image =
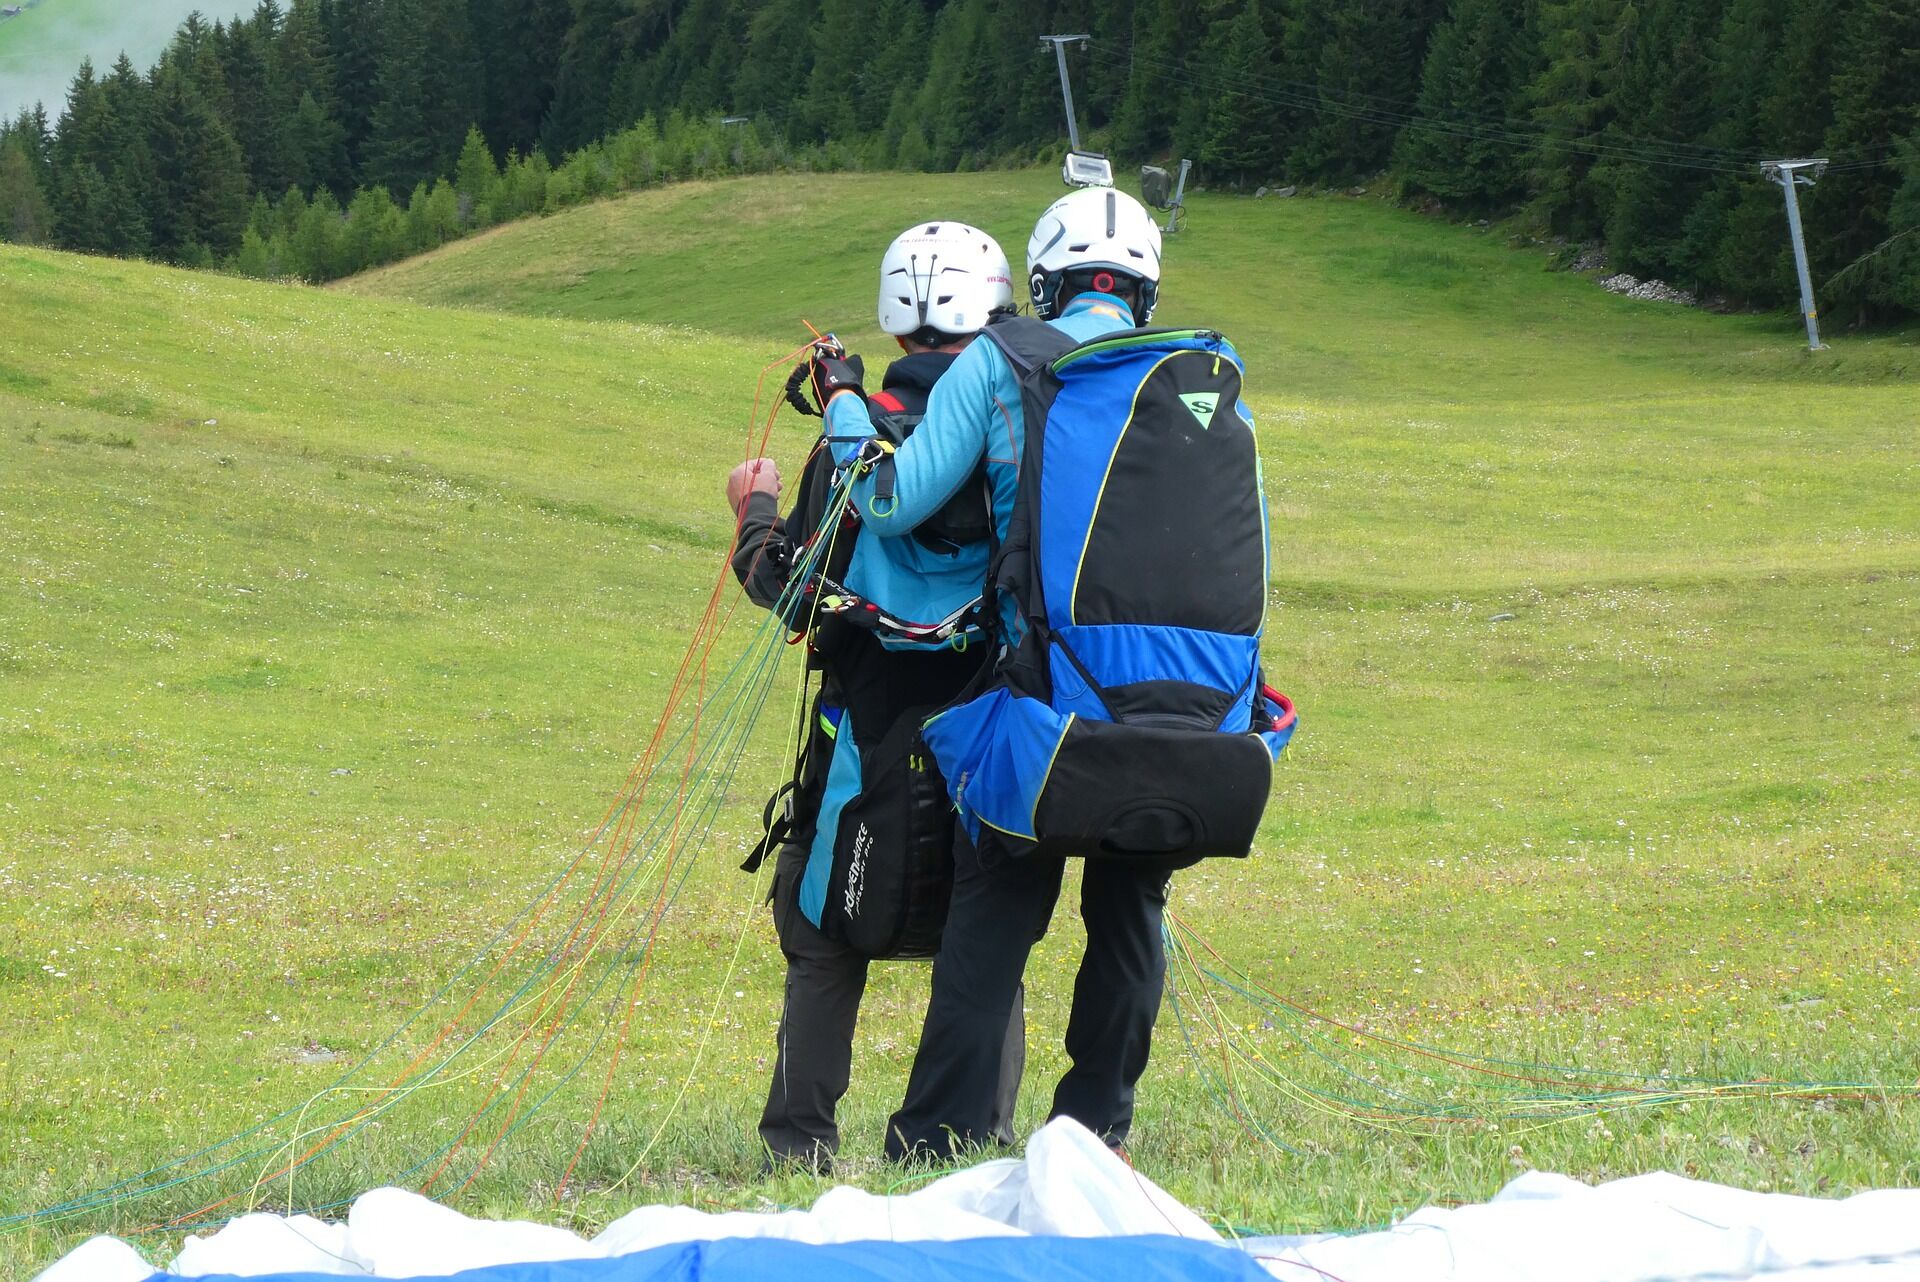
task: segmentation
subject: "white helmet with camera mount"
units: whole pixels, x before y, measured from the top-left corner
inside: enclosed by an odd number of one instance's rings
[[[912,227],[893,240],[882,260],[877,313],[880,328],[892,336],[907,337],[927,331],[956,337],[978,333],[995,313],[1014,309],[1009,263],[999,244],[985,232],[963,223],[937,220]]]
[[[1055,200],[1037,222],[1026,253],[1033,313],[1044,321],[1057,314],[1059,297],[1069,274],[1090,273],[1092,282],[1103,272],[1133,280],[1139,288],[1135,322],[1144,326],[1154,310],[1161,271],[1162,233],[1144,207],[1130,195],[1109,187],[1084,187]]]

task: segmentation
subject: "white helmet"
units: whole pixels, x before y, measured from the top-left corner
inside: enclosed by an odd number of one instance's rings
[[[993,312],[1014,308],[1008,260],[995,239],[978,229],[959,222],[928,222],[903,231],[889,246],[881,265],[877,313],[879,325],[888,334],[907,337],[928,329],[955,336],[973,334],[984,328]]]
[[[1035,316],[1047,320],[1056,313],[1058,297],[1068,273],[1104,269],[1139,281],[1138,323],[1145,325],[1154,308],[1161,271],[1162,233],[1146,210],[1134,197],[1110,187],[1085,187],[1069,193],[1052,204],[1038,220],[1027,249],[1030,294]]]

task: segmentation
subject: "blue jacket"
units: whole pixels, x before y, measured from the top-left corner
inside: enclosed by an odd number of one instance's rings
[[[933,389],[925,418],[895,454],[894,497],[876,505],[872,475],[855,482],[852,500],[865,527],[882,538],[863,540],[859,551],[919,547],[905,536],[944,505],[972,475],[984,458],[997,536],[1004,541],[1014,502],[1025,437],[1024,413],[1018,377],[996,345],[979,339],[968,345]],[[1130,309],[1119,298],[1086,292],[1074,298],[1053,325],[1079,342],[1134,327]],[[865,406],[854,396],[844,394],[829,404],[825,431],[836,438],[873,435]],[[985,577],[987,549],[977,548],[978,570],[970,591],[977,596]],[[836,443],[836,457],[844,464],[860,451],[860,441]],[[1018,625],[1010,603],[1002,602],[1003,620],[1011,637]]]

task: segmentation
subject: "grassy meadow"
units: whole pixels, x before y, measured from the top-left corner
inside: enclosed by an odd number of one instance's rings
[[[1920,1057],[1920,450],[1920,345],[1907,333],[1800,348],[1791,318],[1719,316],[1615,299],[1501,238],[1349,199],[1256,201],[1199,195],[1169,252],[1160,321],[1221,327],[1247,355],[1276,536],[1268,669],[1303,713],[1254,859],[1197,868],[1174,883],[1182,918],[1271,987],[1350,1024],[1463,1052],[1618,1072],[1883,1085],[1803,1099],[1693,1102],[1566,1121],[1381,1128],[1273,1095],[1248,1097],[1290,1152],[1254,1140],[1219,1107],[1164,1017],[1131,1148],[1139,1168],[1223,1223],[1265,1229],[1366,1225],[1432,1200],[1483,1198],[1529,1165],[1596,1179],[1656,1169],[1809,1194],[1920,1182]],[[957,216],[987,226],[1019,260],[1032,217],[1059,188],[1044,174],[780,177],[662,189],[503,229],[324,291],[0,247],[0,1182],[0,1216],[70,1198],[300,1106],[423,1004],[581,848],[647,738],[732,530],[719,487],[747,432],[755,374],[815,323],[878,358],[869,276],[886,239],[912,219]],[[593,1227],[649,1197],[744,1208],[805,1203],[816,1181],[760,1178],[753,1142],[783,970],[753,885],[732,869],[784,764],[790,662],[707,846],[666,918],[628,1052],[572,1195],[553,1197],[602,1078],[566,1083],[454,1204]],[[926,986],[924,966],[876,966],[847,1103],[845,1179],[885,1190],[879,1129],[905,1083]],[[90,1231],[131,1231],[226,1192],[277,1205],[259,1159],[201,1188],[0,1235],[0,1277],[25,1275]],[[1028,1124],[1040,1123],[1057,1072],[1078,926],[1064,909],[1029,972]],[[465,1110],[426,1094],[316,1177],[336,1196],[404,1174]],[[812,422],[783,416],[774,452],[797,466]],[[747,647],[742,617],[718,653]],[[178,1234],[142,1239],[162,1259]]]

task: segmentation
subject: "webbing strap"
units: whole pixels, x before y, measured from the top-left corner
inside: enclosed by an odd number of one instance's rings
[[[797,788],[797,778],[781,785],[769,799],[763,812],[763,837],[750,851],[740,868],[742,872],[756,873],[764,863],[766,857],[785,844],[795,830],[793,796]]]
[[[1052,325],[1034,318],[1015,316],[991,325],[982,332],[1006,357],[1017,375],[1024,377],[1033,371],[1046,365],[1080,344]]]
[[[816,607],[821,614],[833,616],[868,631],[888,634],[916,644],[947,643],[949,648],[964,649],[966,634],[981,626],[982,598],[977,597],[940,620],[929,622],[920,622],[904,619],[851,591],[838,581],[823,575],[816,580],[819,599]],[[963,644],[950,645],[957,640]]]

